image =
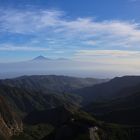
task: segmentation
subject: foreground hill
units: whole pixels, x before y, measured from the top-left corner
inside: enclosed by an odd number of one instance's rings
[[[68,106],[61,106],[56,108],[47,110],[39,111],[35,111],[30,113],[25,117],[24,122],[24,123],[32,128],[32,130],[26,129],[25,128],[24,132],[20,135],[15,138],[18,140],[24,139],[29,140],[35,139],[34,138],[42,140],[113,140],[128,140],[128,136],[129,136],[128,130],[120,126],[111,125],[98,121],[87,113],[78,109],[73,106],[72,107]],[[40,124],[43,124],[49,127],[49,133],[46,135],[39,130],[43,127]],[[36,129],[34,131],[34,128],[30,126],[34,126]],[[37,128],[38,124],[40,128],[40,129]],[[112,130],[112,133],[108,133],[111,132]]]

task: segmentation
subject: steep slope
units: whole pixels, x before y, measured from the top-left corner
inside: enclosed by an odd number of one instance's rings
[[[140,76],[125,76],[123,77],[118,77],[113,79],[108,82],[99,84],[89,87],[83,88],[84,89],[75,90],[74,92],[83,97],[84,99],[84,103],[86,103],[86,104],[93,101],[101,101],[108,100],[116,98],[123,96],[127,96],[129,94],[130,90],[129,88],[131,88],[137,86],[139,83],[140,85]],[[124,92],[127,88],[128,93]]]
[[[21,120],[17,116],[11,109],[3,97],[0,96],[0,135],[4,138],[9,138],[9,137],[18,133],[22,132],[22,124]]]

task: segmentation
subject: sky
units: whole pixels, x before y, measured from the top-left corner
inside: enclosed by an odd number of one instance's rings
[[[0,0],[0,62],[9,62],[29,60],[39,55],[43,55],[50,58],[61,58],[59,57],[68,58],[74,60],[78,60],[84,62],[92,62],[104,65],[104,69],[109,66],[112,70],[114,65],[118,65],[117,70],[124,66],[134,71],[140,68],[140,15],[139,17],[140,9],[140,0]]]

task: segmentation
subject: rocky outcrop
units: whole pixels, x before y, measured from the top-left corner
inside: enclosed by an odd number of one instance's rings
[[[23,126],[22,127],[22,122],[17,116],[11,109],[5,99],[1,96],[0,97],[0,135],[7,138],[12,137],[10,136],[15,135],[21,132],[22,132]]]
[[[92,127],[90,127],[89,130],[90,140],[100,140],[100,139],[97,132],[98,132],[98,127],[96,126]]]

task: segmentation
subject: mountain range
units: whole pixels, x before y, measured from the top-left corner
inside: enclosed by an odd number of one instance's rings
[[[139,110],[140,104],[140,76],[131,76],[117,77],[110,80],[106,79],[84,78],[80,78],[64,76],[48,75],[34,75],[32,76],[24,76],[12,79],[0,80],[0,133],[1,139],[20,140],[24,139],[31,140],[61,140],[65,139],[82,140],[119,140],[131,140],[140,138],[139,132],[140,132]]]

